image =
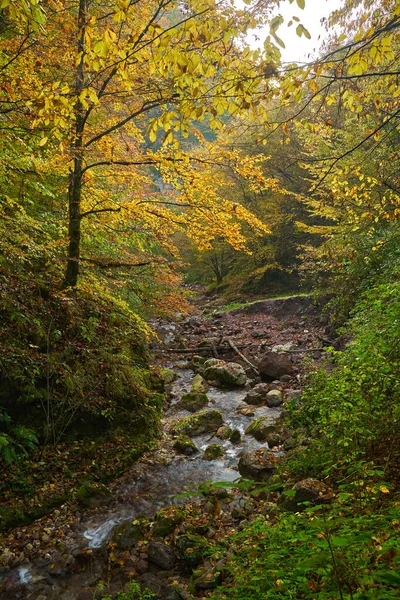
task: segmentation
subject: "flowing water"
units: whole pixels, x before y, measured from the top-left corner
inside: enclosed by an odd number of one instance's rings
[[[243,440],[235,445],[228,441],[220,441],[208,433],[192,439],[201,451],[196,457],[189,458],[178,455],[169,458],[164,464],[155,462],[137,470],[138,474],[132,481],[125,484],[112,508],[97,513],[88,517],[77,534],[76,545],[81,548],[100,549],[111,536],[116,526],[139,515],[151,515],[161,508],[180,501],[176,496],[189,488],[206,481],[217,482],[232,482],[238,478],[237,463],[240,452],[265,446],[244,433],[252,418],[237,413],[237,408],[242,403],[247,391],[244,387],[229,390],[211,387],[207,394],[210,400],[209,409],[219,409],[223,415],[225,424],[234,429],[240,430]],[[61,573],[49,581],[48,566],[44,569],[39,565],[24,564],[4,574],[6,579],[10,584],[8,595],[0,591],[0,599],[35,598],[41,579],[45,585],[44,598],[57,598],[57,600],[73,600],[79,596],[77,590],[92,580],[82,575],[65,576]],[[172,402],[165,416],[165,429],[175,420],[190,413],[179,410],[176,404],[182,395],[190,390],[194,374],[190,369],[183,368],[175,369],[179,376],[172,386]],[[209,444],[217,442],[222,446],[224,453],[222,459],[209,461],[201,459],[202,452]],[[257,417],[266,416],[274,420],[280,415],[280,409],[261,406],[256,409]],[[98,575],[96,569],[91,566],[91,573],[94,580]],[[45,578],[42,577],[41,570],[45,570]],[[13,588],[10,582],[15,584]]]

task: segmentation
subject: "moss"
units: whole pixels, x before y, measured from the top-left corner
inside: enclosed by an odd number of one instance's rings
[[[202,411],[194,415],[186,417],[177,421],[177,422],[173,424],[173,432],[189,435],[200,435],[203,433],[210,433],[215,431],[223,424],[223,418],[221,412],[215,409],[208,411]]]
[[[177,405],[181,409],[186,410],[191,412],[195,412],[207,405],[209,401],[208,396],[204,393],[197,392],[191,391],[190,393],[184,394],[180,400]]]
[[[86,481],[76,490],[76,497],[79,504],[84,507],[91,507],[97,504],[98,499],[106,498],[111,496],[111,492],[104,484],[95,482]]]
[[[188,436],[184,435],[180,435],[174,442],[173,447],[179,452],[184,455],[189,456],[198,452],[199,452],[199,449]]]
[[[204,460],[214,460],[223,456],[223,452],[222,448],[219,444],[215,443],[214,444],[210,444],[205,450],[202,456],[203,461]]]

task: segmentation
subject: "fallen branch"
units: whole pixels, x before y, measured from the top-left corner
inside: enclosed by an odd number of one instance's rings
[[[291,350],[280,350],[279,352],[291,354],[298,353],[318,352],[325,351],[325,348],[321,347],[321,348],[299,349]]]
[[[226,340],[231,349],[251,368],[258,376],[259,372],[257,368],[239,351],[237,347],[235,347],[231,340],[229,339]]]

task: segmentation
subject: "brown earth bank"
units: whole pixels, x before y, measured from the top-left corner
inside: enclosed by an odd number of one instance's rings
[[[279,491],[250,494],[239,478],[265,480],[273,477],[276,465],[300,443],[295,434],[285,428],[283,419],[286,402],[300,398],[307,373],[321,360],[330,341],[326,339],[324,320],[319,309],[308,296],[258,302],[226,312],[202,313],[174,322],[156,321],[153,325],[160,339],[150,350],[165,382],[167,396],[163,429],[156,448],[144,454],[139,461],[120,478],[105,486],[88,485],[84,503],[67,501],[49,514],[27,526],[18,527],[0,537],[0,599],[59,600],[84,600],[104,595],[104,588],[112,594],[133,578],[152,591],[154,598],[170,600],[206,596],[220,581],[223,565],[206,559],[207,550],[215,540],[226,538],[257,514],[273,520],[279,501]],[[300,498],[329,500],[329,491],[312,480],[298,483]],[[192,496],[176,498],[191,485]],[[102,593],[97,587],[104,581]],[[296,509],[296,496],[291,501]]]

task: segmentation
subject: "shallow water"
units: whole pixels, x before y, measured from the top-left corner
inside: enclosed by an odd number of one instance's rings
[[[111,536],[116,526],[140,515],[152,515],[163,507],[181,502],[183,503],[187,500],[176,496],[189,490],[195,490],[198,485],[204,482],[233,482],[240,477],[237,470],[238,456],[243,451],[267,446],[258,442],[251,436],[244,435],[244,431],[254,418],[237,414],[237,407],[242,404],[248,389],[240,388],[228,390],[211,387],[207,394],[210,400],[209,406],[204,409],[217,409],[222,412],[225,424],[234,429],[239,429],[242,435],[242,441],[235,445],[228,441],[219,440],[212,433],[192,438],[194,442],[202,451],[211,443],[219,443],[225,452],[221,459],[209,461],[201,459],[202,452],[189,458],[174,454],[164,464],[156,462],[147,464],[145,460],[139,461],[139,467],[131,482],[124,483],[113,506],[98,512],[84,520],[75,547],[96,549],[101,547]],[[5,580],[16,583],[19,591],[15,590],[7,596],[0,593],[0,598],[29,598],[32,590],[36,595],[37,581],[43,572],[49,582],[48,567],[26,563],[6,573]],[[174,368],[180,377],[172,384],[172,403],[164,418],[166,430],[174,420],[191,413],[177,409],[176,404],[183,394],[190,390],[194,374],[190,369]],[[89,583],[84,575],[64,575],[51,580],[51,595],[46,597],[62,600],[70,600],[78,597],[78,590]],[[255,408],[256,417],[267,416],[274,420],[280,415],[280,409],[262,406]]]

